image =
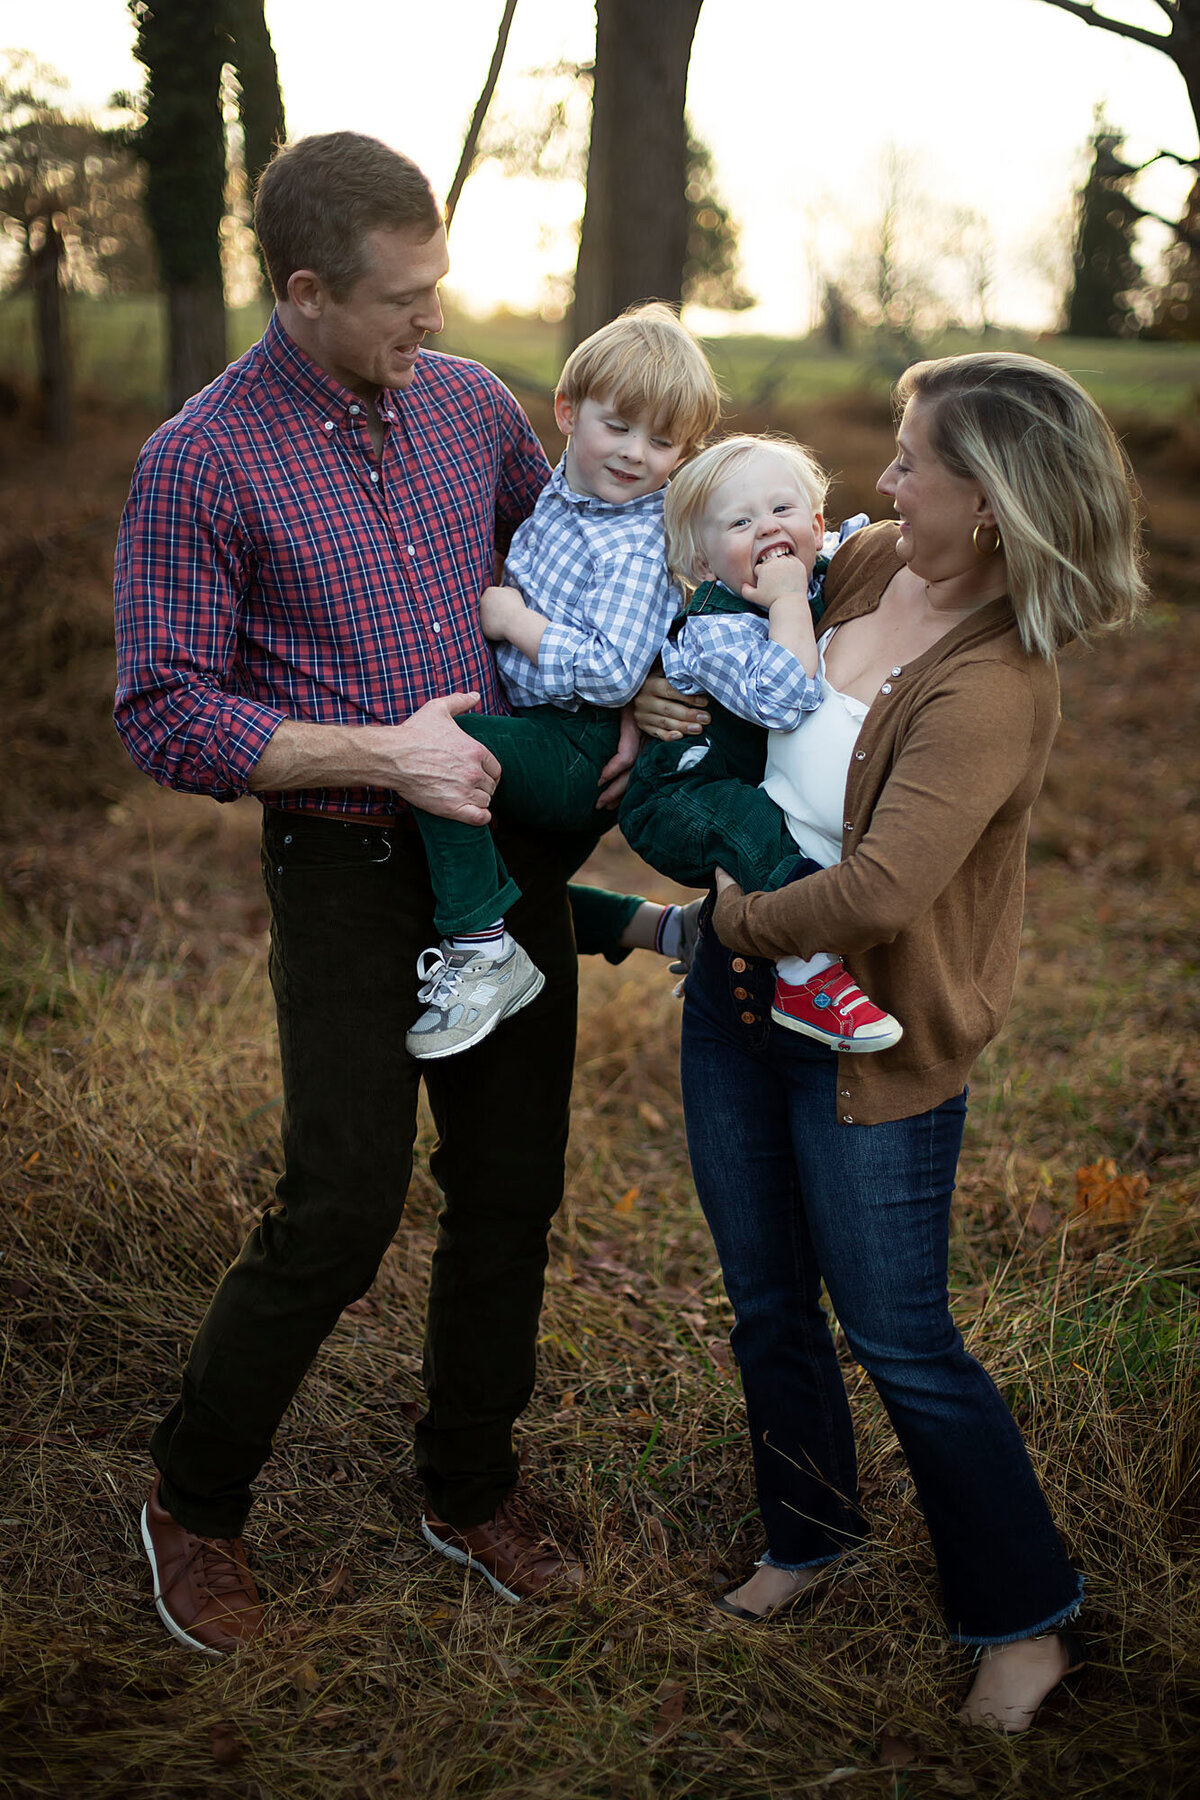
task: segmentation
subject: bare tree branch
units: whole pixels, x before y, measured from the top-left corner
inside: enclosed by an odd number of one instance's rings
[[[1165,49],[1170,40],[1168,35],[1151,33],[1143,28],[1113,20],[1097,12],[1093,4],[1082,4],[1080,0],[1044,0],[1044,3],[1065,11],[1091,25],[1160,51]],[[1172,19],[1174,26],[1175,12],[1162,0],[1157,1]]]
[[[449,230],[457,203],[473,164],[483,123],[498,79],[506,48],[517,0],[506,0],[505,8],[488,72],[468,129],[459,163],[445,203],[445,224]]]

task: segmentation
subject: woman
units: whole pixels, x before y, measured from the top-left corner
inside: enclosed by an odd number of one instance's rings
[[[1080,1656],[1069,1622],[1082,1597],[1013,1419],[988,1375],[966,1352],[947,1305],[948,1220],[972,1061],[1000,1027],[1011,995],[1021,925],[1025,840],[1058,719],[1057,649],[1134,619],[1143,597],[1134,488],[1118,442],[1097,407],[1069,376],[1031,357],[987,353],[918,364],[901,379],[897,455],[877,483],[900,519],[860,531],[833,559],[820,653],[826,698],[795,732],[772,743],[765,785],[819,871],[777,892],[746,895],[724,874],[687,983],[682,1044],[683,1092],[693,1170],[736,1317],[732,1340],[743,1382],[767,1550],[752,1575],[720,1603],[739,1618],[759,1619],[789,1603],[863,1537],[850,1415],[832,1336],[818,1297],[823,1282],[854,1357],[875,1383],[905,1452],[933,1541],[951,1636],[981,1653],[962,1719],[1019,1732]],[[901,1043],[871,1057],[844,1055],[771,1022],[772,961],[837,950],[860,986],[905,1023]],[[643,692],[637,722],[661,737],[697,727],[692,707],[659,682]],[[842,751],[804,760],[805,734],[829,706],[840,723],[819,740]]]

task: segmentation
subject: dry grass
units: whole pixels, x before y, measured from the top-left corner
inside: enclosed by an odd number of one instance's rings
[[[1200,1381],[1198,1377],[1197,785],[1194,748],[1200,612],[1164,605],[1143,634],[1065,667],[1066,720],[1035,829],[1023,980],[1010,1026],[978,1068],[953,1251],[961,1321],[1015,1408],[1072,1548],[1087,1572],[1094,1661],[1079,1699],[1023,1742],[964,1737],[952,1717],[965,1666],[941,1635],[932,1561],[901,1458],[868,1387],[850,1368],[874,1538],[860,1565],[788,1624],[754,1634],[717,1624],[704,1596],[745,1567],[758,1545],[725,1301],[686,1171],[675,1068],[678,1003],[649,959],[586,969],[568,1198],[555,1233],[537,1395],[521,1431],[526,1473],[592,1571],[586,1599],[556,1610],[510,1610],[423,1551],[407,1420],[420,1395],[417,1353],[436,1198],[422,1158],[406,1222],[371,1295],[344,1317],[283,1429],[251,1525],[254,1560],[271,1603],[267,1641],[235,1661],[212,1666],[171,1646],[150,1607],[135,1518],[147,1477],[146,1442],[209,1290],[272,1186],[278,1095],[251,808],[220,809],[152,790],[129,772],[102,726],[109,676],[107,562],[115,472],[134,445],[100,429],[67,475],[12,452],[0,598],[10,629],[0,684],[8,719],[0,900],[6,1066],[0,1073],[0,1337],[5,1408],[0,1448],[0,1793],[336,1800],[487,1795],[499,1800],[799,1796],[845,1787],[853,1795],[1193,1796],[1200,1762]],[[1071,1220],[1076,1168],[1105,1157],[1148,1180],[1147,1202],[1126,1224]],[[841,456],[849,488],[879,449],[879,422],[857,416],[839,441],[833,416],[799,424]],[[620,845],[605,845],[593,873],[626,888],[641,878]],[[1172,557],[1197,556],[1176,525]]]

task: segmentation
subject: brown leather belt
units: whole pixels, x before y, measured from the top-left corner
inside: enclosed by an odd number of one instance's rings
[[[292,819],[310,817],[318,817],[355,826],[364,825],[382,829],[406,825],[412,826],[412,813],[384,815],[378,814],[366,815],[330,808],[309,806],[301,808],[286,808],[271,806],[269,810],[281,818]]]

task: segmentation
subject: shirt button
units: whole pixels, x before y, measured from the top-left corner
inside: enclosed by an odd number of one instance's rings
[[[741,1022],[748,1025],[755,1022],[755,1015],[749,1011],[744,1011],[740,1014]]]
[[[335,428],[334,421],[326,419],[323,423],[323,429],[327,432],[332,432]]]
[[[394,411],[388,410],[385,414],[386,419],[391,422],[395,421],[397,416]]]
[[[889,694],[892,690],[891,684],[889,682],[885,682],[881,687],[880,692],[884,694]]]
[[[349,413],[353,416],[359,416],[363,409],[356,403],[351,403],[348,408]]]
[[[370,479],[373,484],[378,484],[380,478],[378,471],[372,471],[370,475]]]
[[[902,673],[902,667],[894,667],[891,671],[891,677],[899,677]]]
[[[410,543],[405,546],[405,553],[410,556],[415,554],[414,546]]]
[[[432,629],[434,633],[441,633],[442,629],[442,626],[440,622],[434,621],[432,624]]]
[[[734,972],[740,974],[745,972],[747,967],[746,961],[740,957],[736,957],[732,960],[731,967]]]

